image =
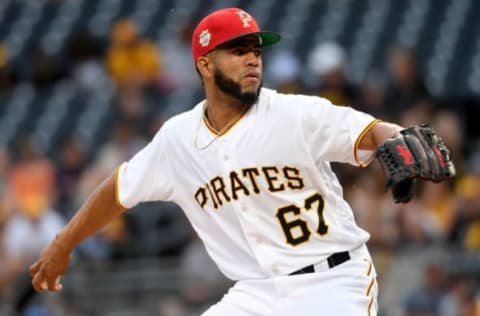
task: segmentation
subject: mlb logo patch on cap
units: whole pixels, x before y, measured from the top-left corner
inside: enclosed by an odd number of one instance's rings
[[[199,42],[202,47],[208,47],[211,37],[211,33],[207,30],[209,29],[206,29],[202,31],[199,36]]]

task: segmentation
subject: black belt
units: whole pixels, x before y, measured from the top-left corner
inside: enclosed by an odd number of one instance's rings
[[[333,254],[327,258],[328,268],[332,268],[341,264],[347,261],[351,258],[349,252],[347,251],[343,251],[345,252],[338,252]],[[311,273],[315,272],[314,265],[310,265],[305,267],[304,267],[289,274],[290,275],[295,275],[300,274]]]

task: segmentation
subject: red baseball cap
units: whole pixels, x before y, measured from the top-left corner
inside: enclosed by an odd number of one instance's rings
[[[281,36],[277,33],[265,31],[260,31],[257,23],[251,15],[245,11],[239,8],[226,8],[212,12],[201,20],[197,25],[193,33],[192,40],[192,53],[195,64],[199,57],[204,55],[213,50],[219,45],[226,42],[239,37],[251,34],[256,34],[260,37],[260,46],[266,46],[274,44],[281,40]]]

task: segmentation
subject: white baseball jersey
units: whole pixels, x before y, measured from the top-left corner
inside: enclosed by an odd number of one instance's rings
[[[300,268],[323,260],[333,253],[354,249],[365,243],[370,236],[355,224],[352,210],[343,197],[342,189],[330,166],[331,161],[365,165],[373,158],[373,153],[359,150],[358,145],[362,137],[377,121],[371,116],[348,107],[332,105],[328,100],[319,97],[299,95],[285,95],[263,87],[258,100],[229,131],[219,137],[204,122],[204,101],[191,110],[169,119],[148,145],[130,160],[119,167],[117,177],[117,201],[127,209],[140,202],[160,200],[173,201],[182,208],[214,261],[225,275],[234,280],[262,278],[288,274]]]

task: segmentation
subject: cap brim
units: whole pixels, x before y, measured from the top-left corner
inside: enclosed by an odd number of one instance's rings
[[[217,48],[222,45],[228,44],[232,42],[236,41],[246,36],[252,35],[256,35],[260,37],[260,47],[273,45],[281,40],[281,35],[277,33],[268,31],[261,31],[259,32],[252,32],[246,33],[236,36],[216,45],[215,48]]]
[[[269,46],[278,43],[281,39],[281,35],[277,33],[273,32],[266,31],[262,31],[257,33],[261,38],[262,39],[261,46]]]

